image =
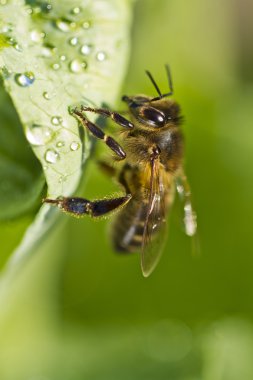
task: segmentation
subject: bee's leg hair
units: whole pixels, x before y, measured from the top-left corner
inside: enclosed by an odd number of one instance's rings
[[[76,217],[81,217],[85,215],[88,215],[92,217],[100,217],[108,213],[121,208],[131,199],[131,194],[124,195],[126,196],[115,198],[111,198],[99,200],[91,201],[83,198],[71,197],[64,197],[56,199],[52,199],[48,198],[44,199],[43,202],[58,206],[61,210],[72,215]]]

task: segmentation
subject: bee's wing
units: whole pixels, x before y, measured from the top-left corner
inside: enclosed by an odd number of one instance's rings
[[[149,276],[156,266],[160,258],[166,239],[166,213],[167,209],[166,205],[164,184],[159,169],[159,164],[158,160],[153,160],[151,163],[151,174],[150,178],[149,201],[148,209],[145,221],[145,223],[142,243],[141,260],[141,266],[143,274],[146,278]]]

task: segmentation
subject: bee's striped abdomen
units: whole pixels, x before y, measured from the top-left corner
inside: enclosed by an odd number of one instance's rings
[[[113,244],[116,250],[120,252],[132,252],[139,251],[142,245],[142,240],[143,236],[146,217],[148,210],[149,205],[148,200],[144,198],[140,196],[134,196],[120,213],[116,217],[113,224],[112,229],[112,236]]]

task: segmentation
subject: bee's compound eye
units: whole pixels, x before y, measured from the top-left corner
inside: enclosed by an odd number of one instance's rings
[[[145,119],[153,125],[157,125],[159,127],[165,124],[165,115],[160,111],[152,107],[147,107],[143,109],[143,115]]]

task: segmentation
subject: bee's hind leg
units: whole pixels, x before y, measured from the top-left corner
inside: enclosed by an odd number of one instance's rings
[[[122,197],[115,198],[90,201],[84,198],[70,197],[64,197],[56,199],[51,199],[47,198],[42,202],[51,204],[59,207],[63,211],[72,215],[76,217],[81,217],[85,215],[88,215],[92,217],[100,217],[121,208],[131,199],[131,195],[128,194]]]

